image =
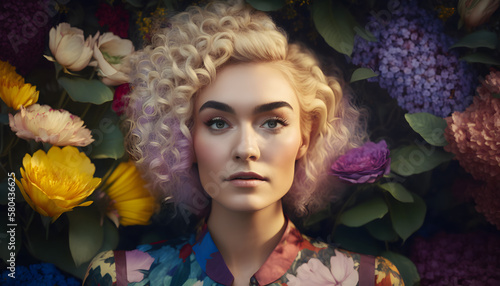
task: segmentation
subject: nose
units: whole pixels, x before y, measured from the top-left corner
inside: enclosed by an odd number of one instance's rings
[[[237,137],[237,141],[235,145],[233,153],[233,157],[235,160],[254,161],[258,160],[260,157],[260,149],[258,143],[258,137],[256,133],[251,126],[242,127]]]

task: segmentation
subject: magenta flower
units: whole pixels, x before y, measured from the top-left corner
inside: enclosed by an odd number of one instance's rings
[[[357,184],[362,183],[372,183],[384,175],[388,174],[390,171],[390,153],[388,148],[386,142],[383,140],[378,143],[368,142],[361,147],[352,149],[337,159],[331,167],[332,174],[338,177],[342,180]]]

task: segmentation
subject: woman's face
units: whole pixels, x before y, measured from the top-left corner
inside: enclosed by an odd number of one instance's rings
[[[281,73],[268,63],[230,65],[218,72],[216,80],[200,92],[195,102],[193,138],[195,155],[198,166],[201,182],[205,190],[217,204],[234,211],[256,211],[277,203],[290,189],[294,176],[295,161],[305,153],[307,146],[301,138],[300,121],[300,106],[294,91]]]

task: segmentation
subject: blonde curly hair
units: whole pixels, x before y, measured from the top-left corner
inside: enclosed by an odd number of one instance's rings
[[[310,134],[310,145],[305,155],[296,162],[295,177],[291,189],[282,200],[287,210],[298,216],[316,211],[324,206],[335,194],[332,184],[333,176],[328,175],[330,166],[337,157],[352,148],[361,145],[366,133],[360,121],[360,112],[352,105],[348,94],[343,93],[338,79],[324,75],[316,59],[310,51],[296,44],[289,44],[285,33],[277,28],[269,16],[246,5],[240,1],[230,2],[213,2],[202,8],[194,6],[171,18],[166,28],[156,33],[151,45],[136,53],[132,60],[132,90],[126,112],[128,131],[126,141],[128,151],[149,183],[149,188],[161,199],[170,199],[194,212],[208,208],[207,196],[201,185],[195,163],[191,132],[195,100],[200,89],[214,81],[219,70],[230,64],[249,62],[263,62],[270,63],[281,71],[297,94],[301,108],[301,131],[303,135]]]

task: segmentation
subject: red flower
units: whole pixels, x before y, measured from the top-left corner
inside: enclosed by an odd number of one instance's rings
[[[191,255],[192,251],[192,246],[188,243],[187,243],[180,249],[179,258],[183,259],[183,262],[185,262],[187,258]]]
[[[112,104],[112,108],[119,116],[123,114],[125,109],[128,105],[129,100],[127,99],[129,98],[123,98],[123,96],[128,94],[130,91],[130,84],[126,83],[116,87],[114,95],[113,103]]]
[[[109,31],[118,36],[122,38],[128,38],[129,22],[129,15],[127,11],[120,5],[114,7],[106,3],[101,3],[96,13],[96,17],[98,18],[100,27],[104,27],[107,26]]]

